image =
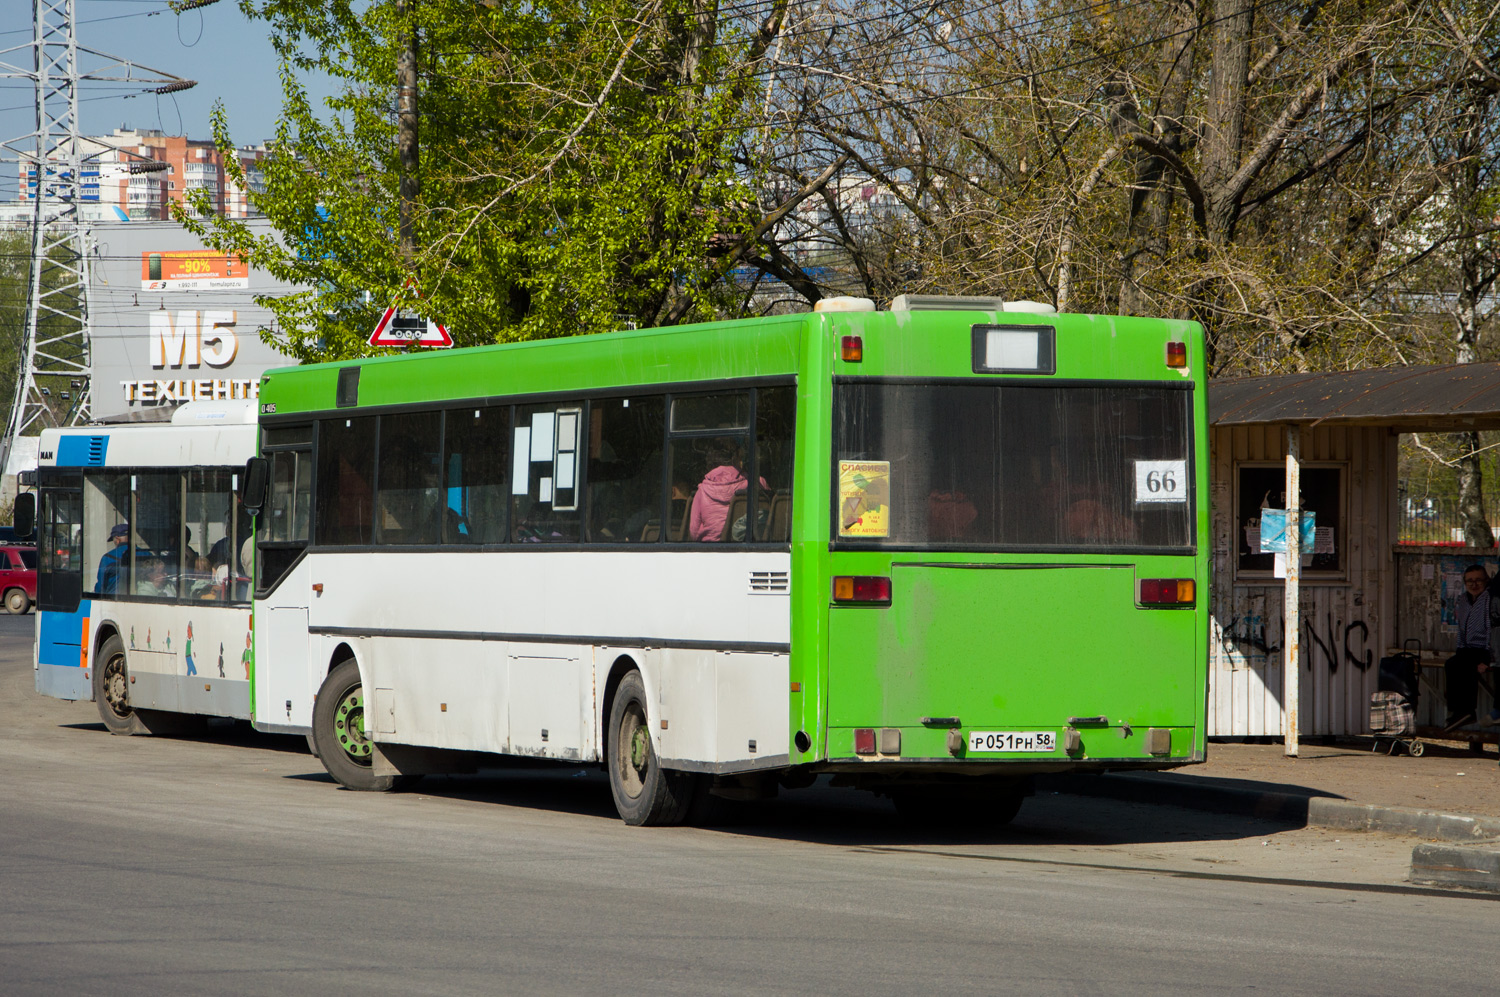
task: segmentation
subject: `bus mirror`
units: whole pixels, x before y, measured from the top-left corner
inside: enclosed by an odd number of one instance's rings
[[[28,540],[32,538],[35,526],[36,502],[36,494],[31,492],[18,494],[14,502],[13,516],[13,524],[17,540]]]
[[[244,473],[239,497],[246,512],[252,516],[257,516],[265,503],[268,481],[268,461],[262,457],[252,457],[247,460]]]

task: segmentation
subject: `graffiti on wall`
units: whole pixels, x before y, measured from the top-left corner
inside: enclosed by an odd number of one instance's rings
[[[1369,645],[1370,626],[1361,618],[1342,624],[1329,610],[1321,624],[1313,619],[1310,612],[1304,615],[1302,650],[1306,669],[1312,672],[1320,663],[1331,674],[1336,674],[1341,666],[1351,666],[1365,673],[1374,665],[1376,655]],[[1222,632],[1223,651],[1229,655],[1239,654],[1249,661],[1253,667],[1264,663],[1270,655],[1279,653],[1282,648],[1280,641],[1273,643],[1269,635],[1265,615],[1251,614],[1241,617],[1232,617]],[[1279,635],[1280,625],[1272,629]]]

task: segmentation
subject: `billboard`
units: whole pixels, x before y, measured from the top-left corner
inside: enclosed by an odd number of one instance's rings
[[[165,290],[182,291],[249,287],[249,268],[243,258],[236,255],[225,255],[213,250],[200,249],[175,251],[167,250],[148,251],[141,254],[141,289],[149,291]]]
[[[175,406],[185,401],[257,398],[260,374],[268,368],[296,363],[263,343],[260,331],[274,326],[270,310],[256,304],[253,296],[293,292],[297,288],[250,268],[242,258],[206,248],[197,237],[173,222],[99,222],[91,226],[97,250],[92,269],[92,413],[95,419],[141,418],[146,410]],[[254,234],[264,236],[272,231],[264,219],[247,222]]]

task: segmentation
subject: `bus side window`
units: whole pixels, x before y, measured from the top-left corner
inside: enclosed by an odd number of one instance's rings
[[[137,536],[132,527],[133,500],[128,473],[114,471],[87,474],[84,480],[84,512],[81,532],[83,591],[103,596],[126,594],[132,591],[134,559],[132,553]],[[125,540],[118,544],[111,537],[118,527],[123,527]]]
[[[588,450],[588,540],[599,543],[634,543],[655,541],[661,537],[662,497],[662,450],[664,430],[664,399],[659,397],[600,399],[591,405]]]
[[[579,541],[581,516],[577,494],[579,473],[578,452],[581,431],[581,407],[548,405],[520,408],[513,432],[513,540],[523,543],[573,543]]]
[[[319,423],[316,496],[317,543],[323,545],[369,545],[372,541],[373,474],[374,470],[376,417],[326,419]]]
[[[782,543],[790,541],[791,529],[793,454],[796,398],[794,387],[759,388],[756,399],[755,473],[758,479],[755,486],[760,491],[756,500],[755,541]]]
[[[380,416],[375,529],[375,542],[382,544],[435,544],[438,539],[440,505],[439,501],[440,415],[437,411]]]
[[[504,542],[506,534],[506,512],[510,496],[508,485],[509,455],[509,407],[451,409],[445,414],[443,450],[443,516],[441,542],[445,544],[491,544]]]

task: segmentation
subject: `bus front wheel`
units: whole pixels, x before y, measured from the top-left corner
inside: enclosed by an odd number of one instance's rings
[[[101,719],[110,733],[125,736],[148,733],[147,728],[130,704],[128,668],[124,643],[117,634],[106,640],[100,648],[92,678],[94,697]]]
[[[688,813],[700,782],[696,775],[662,769],[650,738],[646,693],[640,673],[632,670],[621,680],[611,708],[606,737],[606,761],[613,798],[622,820],[632,826],[658,826],[681,824]]]
[[[357,663],[352,659],[346,659],[331,670],[318,692],[313,711],[312,739],[315,749],[314,753],[337,782],[352,790],[385,792],[398,787],[398,776],[375,776],[373,769],[373,746],[365,733],[365,699]]]

